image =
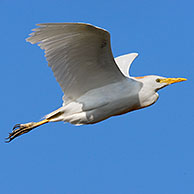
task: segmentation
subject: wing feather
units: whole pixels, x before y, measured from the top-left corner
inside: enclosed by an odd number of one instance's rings
[[[110,43],[110,34],[106,31],[88,24],[76,23],[50,23],[46,24],[38,24],[39,28],[33,29],[34,32],[30,34],[31,36],[26,40],[33,44],[38,43],[41,48],[45,50],[45,55],[49,65],[52,69],[53,72],[56,79],[59,83],[63,91],[66,98],[75,99],[81,96],[88,91],[92,89],[97,88],[113,83],[121,81],[125,78],[120,71],[115,62],[112,53]]]
[[[138,55],[138,53],[129,53],[131,54],[126,54],[115,58],[115,61],[120,70],[123,74],[125,76],[129,78],[130,78],[129,71],[131,64]]]

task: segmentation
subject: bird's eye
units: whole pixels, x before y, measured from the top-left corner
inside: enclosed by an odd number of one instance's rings
[[[156,82],[160,82],[160,79],[158,78],[157,77]]]

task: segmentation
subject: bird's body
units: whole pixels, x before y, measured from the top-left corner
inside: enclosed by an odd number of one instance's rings
[[[56,114],[60,113],[62,114],[58,117],[50,121],[62,121],[69,122],[76,125],[87,124],[91,124],[96,123],[110,117],[111,116],[123,114],[130,111],[140,108],[140,104],[138,96],[138,93],[141,88],[141,84],[137,81],[130,81],[127,79],[120,82],[115,83],[104,86],[103,87],[94,89],[89,91],[85,94],[80,97],[75,101],[65,104],[59,109],[57,111],[46,116],[46,118],[52,118]],[[133,93],[129,92],[132,90],[135,92]]]
[[[57,24],[39,24],[40,27],[35,30],[27,40],[33,44],[38,43],[41,48],[45,50],[45,55],[47,59],[48,63],[52,70],[64,93],[63,102],[63,106],[55,111],[45,116],[45,119],[37,123],[17,124],[14,128],[13,132],[8,137],[9,141],[20,135],[29,131],[43,124],[50,122],[62,121],[71,123],[75,125],[91,124],[99,122],[112,116],[119,115],[135,110],[146,107],[157,101],[158,97],[158,90],[170,84],[187,80],[183,78],[166,78],[159,76],[154,76],[132,77],[128,74],[131,63],[137,57],[137,53],[133,53],[121,56],[113,59],[110,43],[110,34],[106,31],[88,24],[74,23],[59,23]]]

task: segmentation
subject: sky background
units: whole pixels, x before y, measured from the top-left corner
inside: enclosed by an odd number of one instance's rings
[[[0,152],[0,193],[7,194],[129,194],[194,194],[194,91],[193,87],[194,71],[194,1],[190,0],[144,0],[134,1],[114,0],[110,1],[100,0],[96,1],[86,0],[79,1],[35,0],[31,1],[25,0],[0,0],[0,65],[1,69],[0,74],[1,97],[0,104],[1,109]],[[156,104],[147,108],[120,116],[111,118],[95,125],[76,127],[70,124],[56,123],[45,125],[15,140],[9,144],[4,144],[4,139],[16,123],[24,123],[32,121],[37,121],[46,114],[61,106],[62,102],[62,92],[51,71],[48,67],[42,50],[24,41],[37,23],[44,23],[46,22],[87,22],[107,29],[111,34],[112,46],[114,57],[131,52],[138,52],[139,56],[134,62],[130,71],[132,76],[139,76],[153,74],[169,77],[187,77],[188,81],[170,86],[160,91],[160,97]]]

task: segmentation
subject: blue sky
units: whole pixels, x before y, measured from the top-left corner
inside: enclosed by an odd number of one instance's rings
[[[14,1],[0,0],[1,44],[0,50],[1,56],[1,119],[0,142],[1,155],[0,172],[0,193],[9,194],[57,194],[61,193],[68,194],[160,194],[194,194],[194,113],[193,108],[194,92],[193,88],[194,70],[194,2],[190,0],[181,1],[175,0],[108,1],[100,0],[94,2],[87,0],[80,1],[22,0]],[[37,47],[24,41],[35,24],[46,22],[87,22],[104,28],[111,32],[112,47],[114,56],[138,51],[139,56],[132,65],[131,75],[136,76],[155,74],[168,77],[186,77],[189,81],[170,86],[160,91],[160,97],[158,102],[152,106],[145,109],[112,118],[95,125],[76,127],[70,124],[56,123],[45,125],[17,139],[9,144],[4,144],[4,138],[15,124],[33,121],[37,121],[43,116],[61,106],[62,100],[62,92],[46,62],[43,52]]]

